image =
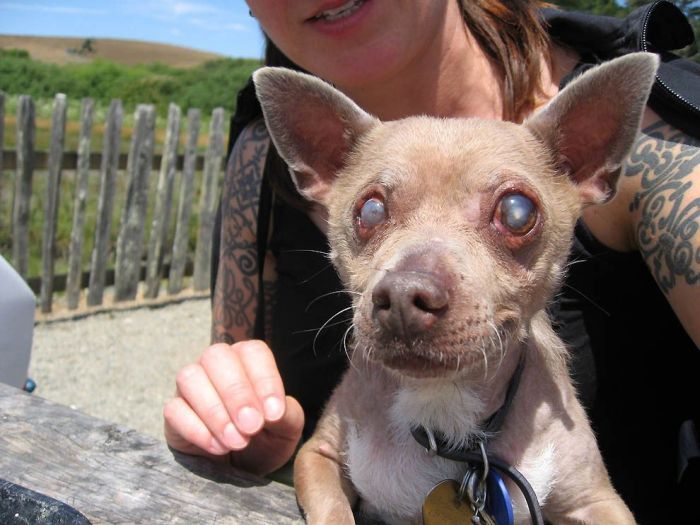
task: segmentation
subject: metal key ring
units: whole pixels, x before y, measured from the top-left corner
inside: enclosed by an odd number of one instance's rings
[[[479,440],[478,443],[479,449],[481,453],[483,464],[482,483],[486,483],[487,478],[489,473],[489,464],[485,448],[484,440]]]
[[[479,514],[484,510],[486,502],[486,484],[479,479],[479,473],[478,469],[468,469],[463,478],[457,493],[457,498],[461,501],[467,501],[472,508],[475,514]]]
[[[466,472],[461,481],[457,494],[460,501],[465,501],[465,496],[469,499],[471,504],[471,499],[467,491],[467,487],[471,479],[474,475],[477,472],[469,467]]]

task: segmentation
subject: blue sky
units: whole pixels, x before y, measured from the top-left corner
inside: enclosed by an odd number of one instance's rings
[[[118,38],[152,41],[184,46],[219,53],[227,56],[261,58],[263,46],[262,38],[255,19],[251,18],[244,0],[14,0],[0,0],[0,34]]]

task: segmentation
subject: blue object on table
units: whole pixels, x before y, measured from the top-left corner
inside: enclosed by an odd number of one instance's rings
[[[486,505],[487,511],[495,520],[498,525],[514,525],[514,516],[511,498],[508,490],[502,477],[495,471],[495,470],[490,469],[487,479],[487,498]]]
[[[36,383],[33,379],[29,378],[27,378],[24,384],[23,389],[25,391],[29,393],[32,393],[36,388]]]

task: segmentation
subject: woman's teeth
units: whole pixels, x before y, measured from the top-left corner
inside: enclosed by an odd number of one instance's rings
[[[334,21],[348,16],[357,10],[366,0],[352,0],[337,8],[324,11],[313,17],[316,19],[323,19],[329,21]]]

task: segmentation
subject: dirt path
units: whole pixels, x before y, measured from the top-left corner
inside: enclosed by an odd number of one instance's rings
[[[162,405],[173,393],[176,372],[185,364],[194,361],[208,344],[210,327],[210,303],[207,297],[159,307],[145,307],[127,311],[103,313],[76,320],[36,324],[34,335],[34,341],[30,365],[30,376],[37,384],[36,395],[73,407],[91,415],[127,426],[154,437],[162,437]]]

